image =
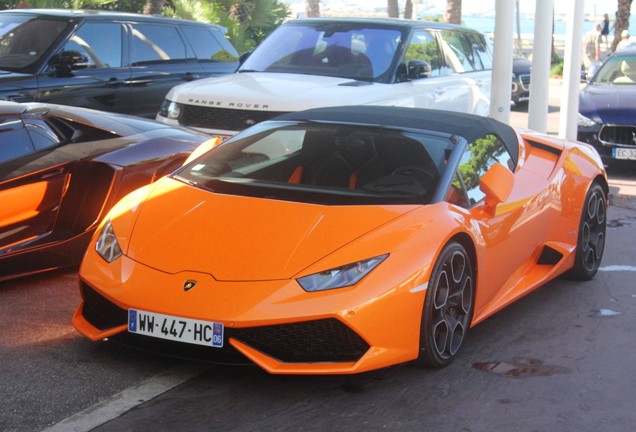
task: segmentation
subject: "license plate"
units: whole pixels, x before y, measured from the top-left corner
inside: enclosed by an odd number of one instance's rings
[[[128,331],[132,333],[139,334],[186,343],[209,346],[219,348],[223,347],[224,333],[224,327],[222,323],[190,319],[155,313],[139,310],[129,309],[128,314]]]
[[[636,160],[636,149],[626,148],[613,148],[612,150],[614,159],[631,160]]]

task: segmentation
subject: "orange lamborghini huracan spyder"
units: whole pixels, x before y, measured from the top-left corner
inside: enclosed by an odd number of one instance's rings
[[[72,320],[75,327],[91,340],[111,339],[169,354],[198,355],[224,361],[249,360],[271,373],[304,374],[355,373],[410,361],[431,367],[445,367],[456,356],[469,328],[517,299],[560,275],[579,280],[590,280],[599,268],[604,248],[608,184],[598,153],[590,146],[512,128],[491,119],[449,112],[393,107],[356,106],[318,109],[288,114],[254,126],[188,162],[176,172],[130,194],[112,209],[96,232],[80,268],[81,302]]]

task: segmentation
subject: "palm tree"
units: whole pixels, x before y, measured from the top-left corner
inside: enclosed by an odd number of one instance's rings
[[[305,0],[305,4],[306,16],[309,17],[320,17],[320,11],[319,0]]]
[[[611,48],[612,51],[615,51],[618,44],[621,39],[621,35],[622,31],[629,28],[629,19],[631,11],[632,0],[618,0],[616,15],[616,19],[614,25],[614,39]]]
[[[146,2],[143,9],[143,13],[146,14],[161,14],[163,11],[166,1],[167,0],[146,0]]]
[[[404,10],[404,18],[407,19],[412,19],[413,17],[413,4],[412,0],[406,0]]]
[[[399,17],[399,13],[398,0],[387,0],[387,5],[388,17],[394,18],[398,18]]]
[[[462,4],[461,6],[462,0],[447,0],[446,9],[444,18],[446,22],[456,24],[461,24],[461,14]]]

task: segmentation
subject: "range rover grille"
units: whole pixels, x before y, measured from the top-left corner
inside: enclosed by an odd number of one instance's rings
[[[218,108],[214,108],[191,105],[183,105],[181,113],[179,117],[179,122],[182,126],[237,131],[241,131],[253,125],[285,113],[286,112],[246,110]]]

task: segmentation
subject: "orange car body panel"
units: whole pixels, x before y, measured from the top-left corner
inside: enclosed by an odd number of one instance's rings
[[[81,279],[121,309],[137,308],[147,311],[223,323],[229,329],[306,321],[323,318],[336,318],[364,337],[370,348],[357,362],[329,363],[283,363],[231,338],[228,342],[249,359],[271,373],[323,374],[356,373],[412,360],[419,356],[419,329],[426,289],[433,265],[444,244],[454,237],[468,238],[474,249],[478,267],[473,325],[572,267],[581,208],[591,179],[605,177],[594,154],[557,140],[523,131],[519,133],[521,145],[514,186],[506,200],[491,208],[482,204],[466,209],[444,202],[431,205],[367,206],[326,206],[210,193],[168,178],[137,191],[118,204],[109,215],[125,256],[108,265],[91,246],[80,268]],[[300,277],[388,253],[389,257],[355,286],[319,292],[305,292],[295,280]],[[96,341],[127,330],[125,325],[101,331],[82,318],[82,302],[73,318],[73,325],[88,338]],[[545,246],[563,254],[557,264],[536,264]],[[186,279],[198,280],[197,288],[186,292],[182,287]],[[232,232],[231,242],[223,233]],[[530,138],[535,144],[530,146],[524,138]]]

